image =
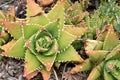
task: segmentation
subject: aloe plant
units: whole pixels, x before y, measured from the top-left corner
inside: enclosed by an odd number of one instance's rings
[[[70,24],[77,25],[81,23],[84,19],[87,14],[88,16],[88,14],[85,10],[85,6],[84,8],[85,2],[81,0],[81,1],[78,2],[78,1],[73,4],[70,0],[66,0],[65,3],[66,3],[65,10],[66,15],[65,16],[65,20],[66,18],[65,22],[66,24]]]
[[[117,33],[114,31],[113,26],[109,25],[106,25],[98,35],[96,40],[89,40],[89,39],[85,41],[85,51],[88,57],[82,64],[78,65],[76,65],[76,67],[71,70],[71,73],[74,73],[84,71],[88,71],[92,70],[91,71],[87,79],[88,80],[98,80],[103,78],[105,80],[109,80],[120,79],[119,74],[120,76],[119,69],[119,51],[120,47],[119,40]]]
[[[11,22],[8,20],[2,20],[3,27],[6,28],[13,38],[11,41],[4,45],[0,47],[5,52],[2,52],[2,55],[8,57],[10,57],[18,59],[24,59],[25,61],[24,76],[29,79],[30,79],[35,76],[38,72],[41,72],[43,76],[44,80],[48,80],[52,69],[54,64],[56,63],[67,62],[75,62],[80,63],[84,60],[78,54],[72,46],[71,43],[75,40],[81,37],[87,30],[87,28],[77,27],[73,27],[73,25],[65,25],[64,23],[65,19],[64,12],[64,1],[58,1],[57,3],[48,14],[45,14],[41,8],[32,0],[27,0],[27,15],[26,13],[27,18],[23,20],[17,19],[16,20]]]

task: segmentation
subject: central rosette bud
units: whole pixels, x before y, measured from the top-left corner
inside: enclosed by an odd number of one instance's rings
[[[42,37],[37,40],[35,46],[36,44],[36,48],[37,52],[45,52],[49,50],[49,49],[52,45],[52,39],[48,36],[44,36]]]
[[[105,65],[105,69],[107,73],[115,78],[115,80],[119,80],[120,78],[120,61],[118,60],[108,60]]]
[[[30,51],[36,54],[40,54],[46,56],[53,55],[57,53],[58,51],[58,44],[56,38],[55,38],[51,35],[52,34],[45,30],[41,30],[39,31],[30,38],[26,43],[26,47],[30,50],[32,50]]]

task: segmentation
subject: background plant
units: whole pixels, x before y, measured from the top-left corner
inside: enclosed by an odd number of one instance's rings
[[[117,70],[118,68],[117,63],[119,63],[119,48],[120,50],[119,39],[117,33],[115,32],[114,31],[113,27],[110,25],[106,25],[102,30],[98,36],[97,35],[97,40],[86,40],[85,43],[85,51],[88,57],[82,64],[78,65],[71,71],[72,73],[82,71],[87,71],[91,70],[91,71],[87,79],[88,80],[98,80],[102,78],[106,80],[110,79],[111,80],[115,79],[119,79],[119,70]]]

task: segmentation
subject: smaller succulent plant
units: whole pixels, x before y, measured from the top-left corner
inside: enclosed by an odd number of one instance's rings
[[[65,11],[65,15],[66,13],[65,17],[66,15],[65,20],[66,18],[65,23],[67,24],[71,24],[75,25],[80,24],[83,19],[84,19],[87,14],[88,13],[84,11],[84,8],[81,0],[79,3],[78,1],[73,4],[70,0],[66,0],[65,3],[66,1]]]
[[[92,70],[91,71],[87,79],[88,80],[97,80],[101,79],[108,80],[120,79],[119,63],[119,59],[120,55],[119,56],[120,50],[119,52],[120,48],[119,39],[117,34],[114,30],[113,26],[109,25],[106,25],[98,35],[97,38],[97,40],[86,40],[85,43],[85,51],[88,57],[82,64],[78,65],[74,68],[71,71],[71,73],[79,72],[84,71],[88,71]]]
[[[80,63],[84,60],[78,54],[75,50],[71,44],[73,41],[81,37],[87,30],[87,28],[77,27],[72,26],[74,25],[65,25],[64,22],[65,21],[64,14],[64,1],[58,1],[57,3],[48,14],[45,14],[39,6],[32,0],[27,0],[27,15],[26,13],[27,18],[23,20],[19,20],[13,21],[12,22],[3,20],[1,22],[3,23],[3,27],[8,31],[13,38],[11,41],[4,45],[0,47],[5,52],[2,52],[2,55],[8,57],[10,57],[18,59],[24,59],[25,61],[24,76],[30,79],[35,76],[38,72],[41,72],[43,76],[44,80],[48,80],[52,69],[54,64],[56,63],[67,62],[75,62]]]

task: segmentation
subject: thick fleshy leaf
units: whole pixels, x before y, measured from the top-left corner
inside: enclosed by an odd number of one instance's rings
[[[70,18],[72,18],[77,15],[81,12],[82,12],[82,7],[80,3],[78,2],[76,2],[70,6],[66,11],[66,14],[69,15]],[[66,4],[65,3],[65,5],[66,5]]]
[[[110,53],[110,54],[107,55],[106,60],[111,59],[118,59],[120,56],[120,44],[114,48]]]
[[[29,74],[25,75],[26,73],[24,70],[24,75],[22,75],[28,79],[28,80],[32,80],[30,79],[37,75],[39,71],[35,71]],[[25,69],[25,68],[24,67],[24,69]]]
[[[105,38],[108,32],[109,26],[110,25],[106,25],[102,28],[101,33],[100,31],[97,35],[97,40],[100,41],[104,42]]]
[[[32,18],[28,19],[28,23],[33,24],[38,24],[43,26],[47,24],[48,24],[49,21],[48,20],[45,14],[42,14],[34,17],[30,17]]]
[[[58,37],[59,24],[59,21],[54,21],[56,22],[53,22],[45,26],[46,30],[51,33],[52,36],[56,38]]]
[[[36,55],[36,52],[34,44],[35,44],[34,40],[35,38],[35,34],[33,35],[29,38],[30,39],[26,41],[25,46],[27,48],[34,54]]]
[[[65,6],[65,11],[71,6],[72,2],[69,0],[64,0]]]
[[[103,42],[94,40],[89,40],[88,38],[85,42],[85,50],[98,50],[102,49]]]
[[[68,61],[73,62],[79,62],[79,63],[84,61],[80,56],[71,45],[69,48],[64,51],[60,53],[58,53],[56,60],[56,61],[61,62],[70,62]],[[69,55],[69,56],[68,57],[68,55]]]
[[[104,44],[103,45],[103,49],[106,50],[110,50],[116,46],[117,44],[118,46],[119,39],[117,35],[114,31],[113,26],[110,25],[109,28],[108,32],[105,38]]]
[[[28,50],[27,50],[25,54],[25,63],[24,76],[26,76],[34,72],[35,72],[43,67],[43,65],[42,65],[34,54]]]
[[[76,38],[75,36],[65,31],[61,31],[60,34],[58,41],[59,49],[60,52],[65,51],[71,44]]]
[[[51,73],[51,71],[41,70],[40,71],[43,77],[43,80],[49,80]]]
[[[110,73],[106,71],[104,67],[104,80],[114,80],[114,78],[115,77],[111,76],[111,74],[108,74]]]
[[[80,23],[85,16],[86,16],[86,12],[80,12],[80,13],[72,18],[71,17],[71,21],[73,24],[77,24]]]
[[[5,45],[2,47],[6,48],[5,52],[3,52],[3,55],[10,57],[17,58],[24,58],[25,57],[25,53],[23,52],[25,52],[24,43],[25,42],[23,37],[20,38],[20,39],[16,41],[12,41],[12,42]],[[3,50],[4,50],[4,49],[3,48]],[[7,51],[7,49],[8,49],[8,50]]]
[[[38,60],[45,66],[47,71],[50,71],[53,65],[56,58],[56,56],[57,54],[52,55],[48,56],[43,55],[39,53],[37,56]]]
[[[72,25],[69,25],[65,26],[65,31],[66,31],[75,36],[78,38],[79,38],[83,35],[84,35],[85,32],[87,32],[87,27],[76,27]]]
[[[94,62],[101,61],[103,60],[108,52],[109,51],[101,50],[89,50],[85,52],[87,53],[86,54],[89,56],[90,60]]]
[[[0,37],[0,44],[1,46],[8,42],[10,39],[10,34],[6,32],[2,29],[1,28],[0,34],[1,32]]]
[[[5,19],[5,16],[1,10],[0,13],[0,19]]]
[[[51,22],[57,19],[60,20],[60,30],[63,29],[64,23],[64,3],[59,1],[57,3],[48,14],[48,16],[47,14],[48,18],[50,21]]]
[[[0,46],[0,49],[4,50],[3,54],[1,55],[6,56],[7,56],[6,53],[11,47],[9,46],[13,46],[15,42],[15,40],[13,40],[8,43],[2,46]]]
[[[13,22],[3,21],[3,25],[5,25],[3,27],[7,28],[7,29],[12,36],[17,40],[22,36],[22,28],[20,22]]]
[[[23,26],[24,34],[25,39],[28,39],[39,30],[40,30],[41,26],[40,25],[36,25],[28,24]]]
[[[30,18],[31,16],[35,16],[41,13],[43,13],[43,12],[39,5],[34,2],[36,1],[32,0],[27,0],[27,18]]]
[[[90,70],[92,67],[92,65],[89,59],[86,59],[83,63],[75,66],[70,72],[73,74],[74,73],[86,71]]]
[[[104,63],[100,63],[100,64],[93,68],[93,69],[89,75],[87,79],[88,80],[95,80],[99,78],[102,72],[103,64]]]

